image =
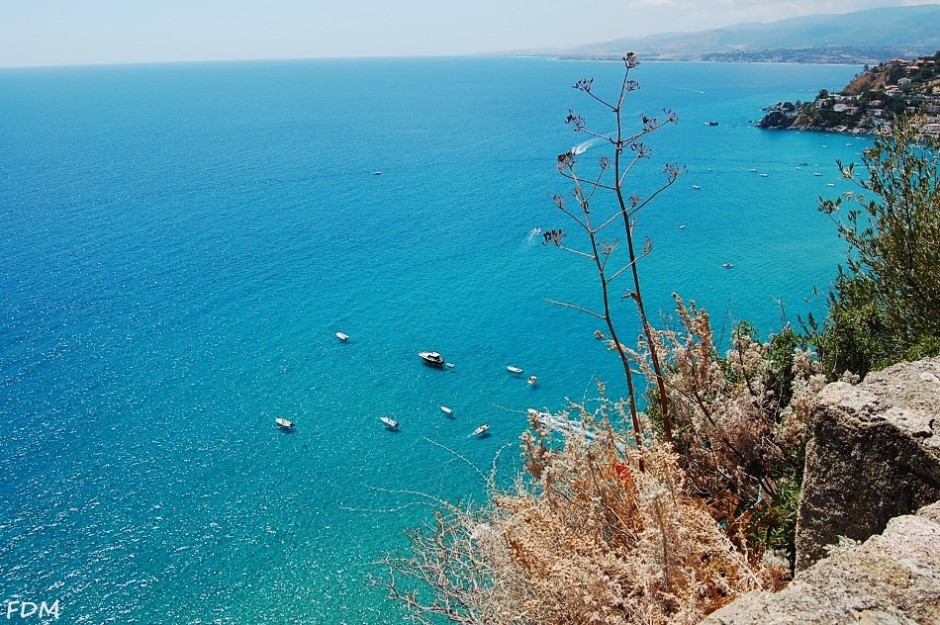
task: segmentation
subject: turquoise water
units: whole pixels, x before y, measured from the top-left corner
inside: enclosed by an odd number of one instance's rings
[[[562,124],[571,105],[604,130],[611,124],[569,85],[591,75],[599,92],[619,86],[620,65],[520,59],[433,59],[144,66],[0,71],[0,556],[0,600],[59,601],[61,623],[399,623],[398,609],[367,583],[379,556],[406,544],[401,531],[429,517],[416,492],[449,499],[481,497],[481,478],[446,446],[486,471],[502,447],[505,471],[511,470],[527,406],[555,409],[593,392],[594,375],[622,391],[616,363],[592,337],[595,320],[545,303],[547,297],[588,305],[597,302],[590,267],[540,243],[532,229],[567,226],[546,193],[567,189],[554,170],[554,156],[585,140]],[[670,107],[681,121],[650,139],[656,153],[636,179],[642,187],[666,161],[683,163],[689,172],[641,216],[638,231],[654,240],[654,253],[643,264],[648,304],[668,313],[672,290],[707,306],[719,327],[732,318],[752,319],[766,332],[779,328],[783,309],[790,320],[815,305],[804,298],[830,282],[843,251],[830,222],[816,211],[817,197],[839,192],[835,159],[854,160],[866,140],[821,134],[762,132],[753,127],[762,106],[841,87],[859,68],[843,66],[647,64],[633,74],[643,86],[629,106],[628,121]],[[436,371],[419,363],[417,350],[439,350],[456,367]],[[509,363],[539,376],[538,389],[505,373]],[[401,421],[400,433],[388,433],[377,421],[384,413]],[[289,435],[274,428],[275,415],[297,422]],[[480,441],[466,436],[485,421],[493,435]],[[637,332],[624,306],[625,334]],[[441,403],[455,408],[453,420],[438,411]],[[337,330],[352,336],[348,345],[335,340]]]

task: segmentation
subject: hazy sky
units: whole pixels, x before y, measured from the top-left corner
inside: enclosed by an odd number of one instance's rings
[[[662,32],[695,31],[747,21],[769,21],[815,13],[841,13],[881,6],[940,4],[939,0],[583,0],[565,2],[553,0],[0,0],[0,67],[199,60],[388,56],[460,55],[531,48],[560,47]]]

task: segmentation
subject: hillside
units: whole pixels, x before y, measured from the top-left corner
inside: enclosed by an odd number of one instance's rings
[[[803,16],[770,23],[742,23],[724,28],[690,33],[663,33],[640,38],[626,38],[558,50],[531,50],[523,53],[563,58],[618,58],[626,51],[634,51],[645,60],[742,61],[849,63],[876,63],[893,58],[910,58],[933,53],[940,48],[940,4],[872,9],[845,14]]]
[[[923,114],[926,118],[925,131],[940,135],[940,51],[932,55],[909,61],[898,59],[869,68],[857,76],[838,93],[830,93],[822,89],[812,102],[781,102],[767,109],[767,115],[758,123],[759,127],[767,129],[798,129],[858,133],[875,133],[888,131],[896,116],[903,114]]]

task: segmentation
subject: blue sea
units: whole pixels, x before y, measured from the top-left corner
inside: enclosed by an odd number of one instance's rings
[[[490,58],[305,61],[0,70],[0,601],[58,602],[59,623],[398,623],[402,615],[369,580],[384,573],[376,560],[407,545],[403,531],[431,519],[430,498],[479,501],[493,461],[505,477],[518,467],[518,441],[529,406],[554,410],[596,395],[595,379],[606,380],[610,394],[624,393],[616,360],[592,337],[598,321],[546,299],[597,306],[596,276],[583,260],[542,244],[537,228],[571,227],[549,198],[570,189],[555,171],[556,156],[589,139],[563,124],[570,106],[599,131],[612,130],[614,118],[570,87],[581,77],[595,77],[594,91],[613,96],[623,75],[620,63]],[[735,320],[752,320],[765,335],[822,304],[811,293],[827,288],[845,251],[831,222],[817,211],[818,198],[845,191],[834,162],[858,160],[866,138],[756,130],[763,106],[841,88],[861,68],[840,66],[644,63],[631,75],[642,84],[625,107],[628,128],[672,108],[681,120],[647,139],[655,152],[628,181],[628,187],[648,191],[667,161],[684,165],[686,174],[638,216],[637,234],[654,242],[641,267],[648,307],[668,322],[673,291],[706,307],[725,338]],[[456,366],[439,370],[421,365],[417,351],[437,350]],[[630,303],[617,311],[624,336],[638,333]],[[381,428],[381,414],[401,421],[398,434]],[[482,422],[491,425],[488,439],[467,437]],[[295,421],[294,432],[278,431],[277,416]],[[604,152],[596,145],[580,156],[586,165]],[[520,378],[506,373],[510,364],[526,369]]]

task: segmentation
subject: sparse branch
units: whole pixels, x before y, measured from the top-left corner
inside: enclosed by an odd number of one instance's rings
[[[546,301],[552,304],[578,311],[600,319],[605,319],[605,315],[578,305],[557,300],[546,298]]]
[[[596,183],[590,183],[597,188],[612,191],[616,190],[615,186],[608,185],[603,183],[598,182]],[[569,180],[576,181],[578,180],[578,178],[566,172],[560,172],[562,176],[569,179]]]
[[[607,279],[609,285],[611,283],[623,273],[631,269],[633,264],[644,258],[650,254],[652,250],[647,250],[649,251],[645,251],[633,261],[624,266]]]
[[[678,170],[674,174],[667,172],[668,179],[667,182],[654,191],[651,195],[644,199],[639,201],[634,205],[629,213],[630,218],[631,217],[636,214],[663,192],[672,186],[678,178],[679,173]]]

